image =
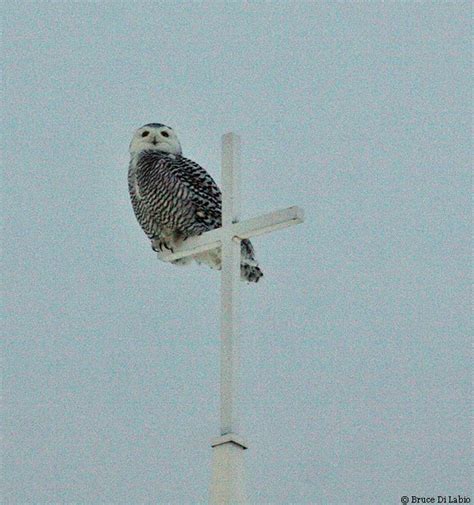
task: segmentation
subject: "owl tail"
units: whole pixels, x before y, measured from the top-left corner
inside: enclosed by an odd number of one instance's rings
[[[242,240],[241,245],[241,279],[250,282],[258,282],[263,275],[263,273],[259,267],[255,257],[253,247],[249,240]],[[194,255],[193,258],[200,264],[206,264],[214,269],[221,270],[221,256],[219,248]]]
[[[253,246],[249,240],[242,240],[241,245],[241,279],[250,282],[258,282],[263,275],[263,273],[258,264],[255,258],[255,254]]]
[[[263,275],[263,273],[259,266],[249,265],[241,262],[241,279],[250,282],[258,282]]]

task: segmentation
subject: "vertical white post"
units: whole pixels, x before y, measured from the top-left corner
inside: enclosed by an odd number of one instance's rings
[[[234,240],[230,234],[222,242],[221,302],[221,384],[220,388],[221,400],[221,435],[237,431],[236,392],[239,356],[238,349],[239,317],[239,305],[238,294],[240,278],[240,241]],[[222,185],[223,189],[222,208],[222,225],[224,229],[239,220],[240,214],[240,182],[239,178],[240,160],[240,138],[231,132],[222,136]]]
[[[220,401],[220,436],[212,441],[213,457],[210,502],[214,505],[246,504],[243,451],[247,446],[237,434],[238,422],[236,400],[236,391],[238,380],[239,357],[238,346],[238,317],[239,307],[238,296],[240,277],[240,240],[234,240],[231,231],[231,225],[239,219],[240,205],[239,169],[240,165],[240,138],[231,132],[222,136],[222,228],[224,232],[222,239],[221,306]],[[227,226],[230,230],[228,236],[225,232]]]

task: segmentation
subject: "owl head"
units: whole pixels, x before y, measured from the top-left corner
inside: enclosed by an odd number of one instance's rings
[[[176,134],[173,129],[165,125],[157,123],[150,123],[139,128],[135,133],[130,144],[129,150],[131,155],[134,155],[144,150],[154,150],[176,155],[181,155],[182,151],[181,146]]]

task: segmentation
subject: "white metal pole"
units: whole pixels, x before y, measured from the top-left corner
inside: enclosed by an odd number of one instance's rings
[[[239,303],[238,296],[240,277],[240,241],[229,235],[222,240],[221,305],[221,368],[220,372],[221,382],[220,390],[221,398],[221,425],[220,430],[222,435],[233,432],[237,433],[238,425],[236,398],[238,377],[239,357],[238,341],[239,329]],[[231,225],[239,220],[240,214],[240,182],[239,178],[240,158],[240,138],[231,132],[222,136],[222,185],[223,189],[222,208],[222,227],[231,229]]]
[[[220,399],[220,436],[212,442],[213,456],[210,501],[212,505],[230,505],[246,503],[243,451],[247,446],[238,435],[236,396],[239,360],[238,345],[238,333],[239,329],[238,318],[239,307],[238,296],[240,277],[240,239],[233,239],[232,224],[238,221],[240,212],[239,166],[240,162],[240,138],[231,132],[222,136],[222,190],[223,194],[222,207],[222,237],[221,308]]]

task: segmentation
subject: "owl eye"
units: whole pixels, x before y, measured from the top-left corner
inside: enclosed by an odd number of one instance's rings
[[[144,131],[141,136],[143,137],[147,137],[145,136],[149,135],[149,131]]]
[[[166,131],[162,131],[164,132],[161,132],[161,135],[165,137],[169,137],[169,135]]]

